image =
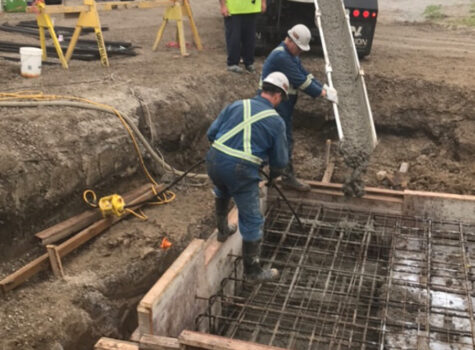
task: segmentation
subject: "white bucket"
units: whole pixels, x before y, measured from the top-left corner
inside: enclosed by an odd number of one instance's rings
[[[42,50],[38,48],[30,47],[20,47],[21,71],[21,76],[29,78],[37,77],[41,74],[42,54]]]

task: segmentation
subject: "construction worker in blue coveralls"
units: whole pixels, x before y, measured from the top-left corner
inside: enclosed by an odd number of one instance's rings
[[[297,101],[297,93],[299,89],[312,97],[323,97],[332,102],[338,103],[337,93],[335,89],[326,85],[323,85],[314,78],[312,74],[308,73],[302,65],[299,56],[301,52],[310,50],[309,44],[311,37],[311,32],[305,25],[297,24],[288,31],[288,36],[269,55],[264,62],[261,77],[261,81],[265,79],[271,72],[276,71],[282,72],[286,75],[290,82],[289,91],[289,99],[277,106],[276,109],[280,116],[285,120],[287,140],[289,147],[289,163],[282,177],[282,187],[304,192],[311,190],[308,184],[298,181],[294,173],[292,161],[293,142],[292,131],[292,117],[295,105]]]
[[[232,196],[238,209],[238,222],[243,241],[242,245],[244,273],[246,280],[262,282],[278,278],[279,272],[275,269],[265,269],[261,267],[259,259],[264,220],[260,210],[259,191],[259,170],[264,164],[268,164],[270,168],[270,181],[281,175],[281,171],[288,165],[288,148],[285,133],[285,124],[274,108],[283,100],[287,98],[287,94],[289,83],[285,75],[279,72],[273,72],[264,79],[260,94],[251,99],[237,101],[224,108],[208,130],[207,135],[212,145],[206,156],[208,174],[214,185],[215,201],[218,231],[218,240],[223,242],[236,231],[236,227],[229,226],[227,218],[228,205]]]
[[[245,69],[251,73],[255,73],[254,62],[255,39],[256,31],[256,23],[258,13],[266,11],[266,0],[220,0],[221,12],[224,18],[225,28],[225,35],[227,51],[227,70],[236,73],[243,73],[245,70],[238,65],[242,56]]]

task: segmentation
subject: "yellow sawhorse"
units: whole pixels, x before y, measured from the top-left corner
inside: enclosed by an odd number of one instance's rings
[[[168,5],[164,15],[162,23],[159,29],[152,49],[156,50],[161,39],[166,25],[170,19],[176,21],[177,29],[177,35],[180,47],[181,54],[184,56],[188,55],[184,35],[183,19],[186,15],[189,20],[195,44],[198,50],[202,50],[202,44],[192,14],[189,0],[147,0],[127,2],[118,1],[104,2],[96,4],[95,0],[84,0],[84,4],[79,6],[50,5],[46,6],[41,1],[37,4],[37,20],[40,36],[40,42],[43,53],[43,60],[47,58],[45,39],[45,29],[48,29],[60,60],[63,67],[67,69],[69,61],[73,53],[82,29],[85,28],[93,28],[95,33],[102,65],[108,67],[109,63],[102,33],[98,11],[104,11],[125,8],[151,8]],[[79,13],[79,17],[72,37],[65,56],[64,56],[53,26],[50,14],[60,14]],[[29,12],[36,12],[30,9]]]
[[[162,23],[158,31],[152,50],[155,51],[163,35],[166,25],[169,20],[175,20],[177,27],[177,36],[180,48],[181,54],[184,56],[188,55],[186,48],[186,44],[184,35],[183,18],[184,15],[188,17],[190,24],[195,44],[198,50],[202,50],[202,46],[200,38],[198,34],[197,28],[193,18],[190,5],[189,0],[183,0],[183,4],[176,2],[174,6],[168,7],[165,12]]]

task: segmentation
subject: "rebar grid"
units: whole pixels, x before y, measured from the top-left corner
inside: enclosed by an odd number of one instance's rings
[[[314,206],[294,204],[306,231],[301,230],[295,219],[284,204],[277,202],[267,213],[263,247],[262,262],[282,272],[278,281],[254,285],[246,283],[236,273],[222,281],[222,289],[210,299],[207,313],[198,318],[199,322],[207,322],[211,332],[227,336],[290,349],[465,349],[475,349],[474,292],[475,280],[473,262],[475,251],[475,226],[457,222],[438,222],[434,220],[392,216]],[[237,290],[235,295],[226,294],[224,290]]]

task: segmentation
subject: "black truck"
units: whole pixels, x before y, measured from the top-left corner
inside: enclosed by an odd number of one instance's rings
[[[304,24],[312,31],[312,43],[320,46],[319,33],[315,25],[315,6],[313,0],[267,0],[267,11],[258,17],[256,32],[256,55],[265,55],[277,45],[286,35],[288,30],[295,24]],[[378,15],[378,0],[344,0],[344,5],[349,14],[351,27],[357,51],[360,58],[370,54]],[[319,0],[322,1],[342,1],[340,0]]]

